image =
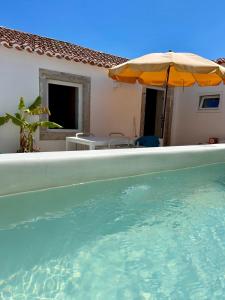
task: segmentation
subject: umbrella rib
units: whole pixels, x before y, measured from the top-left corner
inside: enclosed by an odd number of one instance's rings
[[[198,81],[195,76],[194,73],[191,72],[192,75],[195,81],[195,83],[196,81],[198,85],[199,85]]]

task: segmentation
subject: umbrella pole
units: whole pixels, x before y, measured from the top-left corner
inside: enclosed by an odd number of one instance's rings
[[[163,111],[162,122],[162,138],[164,139],[165,124],[166,112],[167,105],[168,91],[168,86],[170,71],[170,65],[168,69],[167,68],[166,84],[165,96],[164,105]]]

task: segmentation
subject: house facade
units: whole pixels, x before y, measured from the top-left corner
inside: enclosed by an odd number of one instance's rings
[[[106,136],[113,132],[122,132],[125,136],[135,137],[143,134],[148,135],[154,134],[160,136],[161,132],[161,118],[163,107],[164,92],[163,88],[144,87],[137,84],[133,85],[115,82],[108,77],[108,68],[126,61],[126,59],[85,48],[72,44],[0,27],[0,115],[7,112],[12,113],[16,112],[19,98],[24,97],[26,104],[30,104],[37,96],[41,95],[44,106],[48,106],[52,114],[49,119],[62,125],[64,129],[42,129],[37,132],[35,140],[41,151],[56,151],[65,150],[65,137],[74,135],[78,132],[88,132],[98,136]],[[225,120],[224,85],[218,87],[200,88],[196,86],[189,88],[176,88],[170,91],[170,106],[168,112],[168,127],[167,132],[168,144],[175,145],[206,143],[209,137],[217,137],[225,140]],[[11,122],[0,127],[0,152],[15,152],[19,145],[19,130]],[[209,103],[215,103],[212,108]]]

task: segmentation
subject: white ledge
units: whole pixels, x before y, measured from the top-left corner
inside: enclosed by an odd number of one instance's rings
[[[171,170],[202,165],[207,164],[225,162],[225,144],[216,144],[212,145],[185,146],[150,148],[101,150],[85,151],[52,152],[34,153],[0,154],[0,195],[4,195],[48,188],[88,182],[98,180],[137,175],[166,170]]]

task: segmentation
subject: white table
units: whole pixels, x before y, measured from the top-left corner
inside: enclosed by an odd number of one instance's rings
[[[66,149],[68,152],[69,148],[69,143],[71,143],[85,145],[89,146],[89,149],[92,150],[99,146],[109,148],[112,146],[124,145],[129,146],[134,145],[134,140],[128,137],[116,137],[108,136],[110,137],[105,137],[85,136],[87,137],[82,136],[79,137],[66,137]]]

